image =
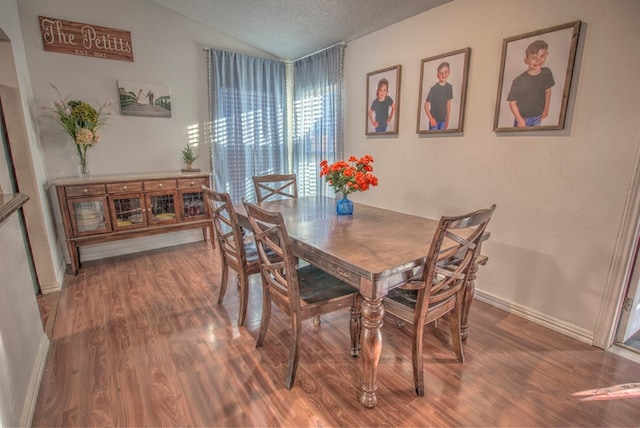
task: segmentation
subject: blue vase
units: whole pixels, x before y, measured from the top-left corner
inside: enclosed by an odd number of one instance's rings
[[[343,194],[341,199],[338,200],[336,205],[336,209],[337,215],[351,215],[353,214],[354,206],[352,201],[348,199],[347,195]]]

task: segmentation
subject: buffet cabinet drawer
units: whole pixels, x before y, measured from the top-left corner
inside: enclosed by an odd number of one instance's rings
[[[176,189],[176,180],[156,180],[144,181],[144,190],[146,191],[165,190]]]
[[[89,185],[67,186],[65,189],[66,196],[70,198],[76,197],[93,196],[98,195],[102,195],[106,194],[106,188],[104,184],[96,184],[94,185]]]
[[[136,181],[132,182],[112,183],[107,184],[107,192],[110,193],[135,192],[139,192],[143,191],[143,183],[140,181]]]
[[[190,188],[201,188],[204,184],[204,186],[208,186],[208,178],[193,178],[183,178],[177,180],[178,186],[179,189]]]

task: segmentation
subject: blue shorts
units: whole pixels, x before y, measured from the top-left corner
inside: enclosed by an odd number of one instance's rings
[[[527,117],[523,119],[525,119],[525,123],[527,127],[532,126],[541,126],[542,116],[540,113],[540,115],[532,117]],[[517,120],[514,120],[514,127],[517,127]]]
[[[429,130],[440,130],[445,129],[445,127],[446,121],[440,121],[442,122],[437,122],[435,126],[433,126],[429,125]]]

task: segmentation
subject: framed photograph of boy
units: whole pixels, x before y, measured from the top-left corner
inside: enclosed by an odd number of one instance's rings
[[[420,78],[420,85],[418,105],[417,128],[416,133],[423,134],[462,132],[463,128],[464,110],[467,81],[470,48],[465,48],[429,58],[422,59]]]
[[[564,130],[566,113],[580,26],[580,20],[565,24],[508,38],[503,40],[501,67],[494,119],[494,131]]]
[[[367,73],[366,126],[366,135],[375,135],[398,134],[401,75],[401,64],[387,68]]]

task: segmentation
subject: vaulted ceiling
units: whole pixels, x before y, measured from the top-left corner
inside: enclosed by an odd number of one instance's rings
[[[276,57],[292,60],[300,58],[328,47],[340,42],[347,42],[438,6],[452,0],[147,0],[206,25]]]

